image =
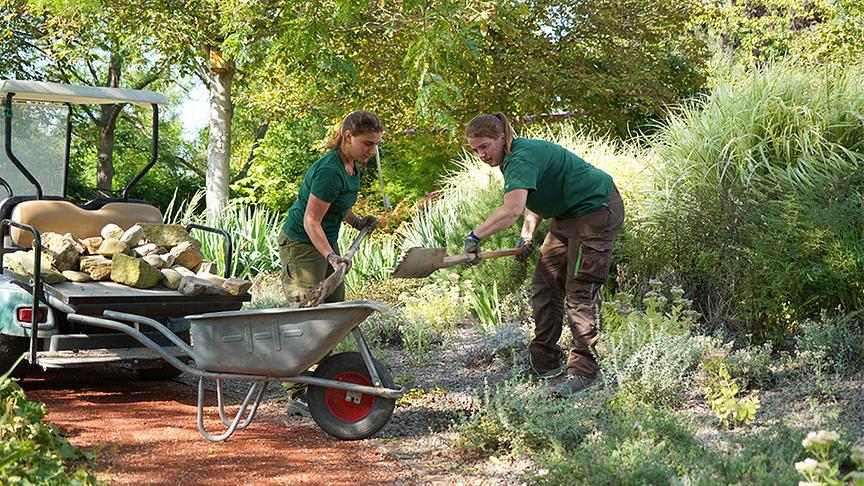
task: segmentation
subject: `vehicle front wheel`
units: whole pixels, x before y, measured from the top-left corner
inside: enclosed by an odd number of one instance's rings
[[[389,422],[395,407],[395,400],[373,395],[316,386],[308,386],[309,411],[313,419],[326,433],[343,440],[355,440],[368,438],[376,433]],[[335,354],[321,362],[312,376],[319,378],[369,386],[374,386],[362,357],[358,352]],[[377,361],[373,361],[383,387],[394,388],[393,380],[387,368]]]

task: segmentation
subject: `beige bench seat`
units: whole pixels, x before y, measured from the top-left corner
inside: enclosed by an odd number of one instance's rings
[[[13,221],[35,227],[40,233],[51,232],[63,234],[70,233],[78,239],[99,236],[102,228],[109,223],[116,224],[125,230],[137,223],[162,223],[162,215],[159,209],[147,204],[126,202],[111,202],[96,210],[83,209],[67,201],[44,200],[22,202],[14,207],[11,217]],[[23,247],[28,247],[32,245],[33,238],[31,232],[12,227],[10,234],[13,243]]]

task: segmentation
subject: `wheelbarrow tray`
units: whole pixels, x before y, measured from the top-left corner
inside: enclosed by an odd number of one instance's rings
[[[211,313],[186,316],[190,321],[195,364],[202,370],[214,372],[285,377],[298,375],[323,358],[353,329],[359,325],[372,313],[385,309],[381,304],[363,301],[332,303],[311,308],[247,310]]]

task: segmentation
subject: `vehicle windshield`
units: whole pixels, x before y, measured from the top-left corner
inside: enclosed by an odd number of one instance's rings
[[[65,139],[68,108],[62,105],[27,103],[13,103],[12,134],[12,153],[40,184],[42,188],[43,196],[65,196],[64,191],[66,170],[65,163]],[[11,187],[15,196],[36,196],[36,189],[8,158],[4,149],[0,148],[0,175]],[[0,186],[0,199],[7,197],[6,190]]]

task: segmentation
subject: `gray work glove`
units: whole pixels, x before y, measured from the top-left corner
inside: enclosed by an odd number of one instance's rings
[[[355,216],[351,223],[352,227],[358,230],[362,230],[364,227],[370,226],[370,231],[374,230],[377,227],[378,221],[376,217],[370,215],[362,217]]]
[[[332,251],[328,254],[327,259],[328,263],[336,270],[340,264],[344,263],[347,265],[347,269],[350,269],[351,264],[350,260]]]
[[[522,250],[520,254],[515,255],[516,260],[524,264],[530,258],[534,251],[533,240],[528,238],[519,237],[516,243],[516,248],[520,248]]]
[[[464,241],[464,252],[469,255],[474,255],[474,257],[465,264],[470,267],[480,263],[482,260],[480,257],[480,244],[481,240],[476,236],[472,230],[469,234]]]

